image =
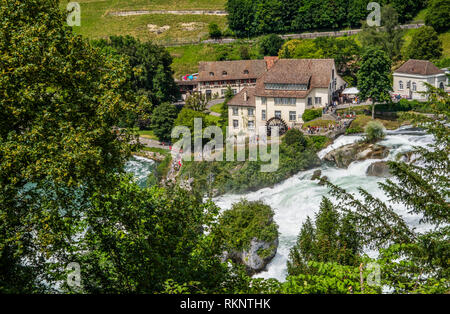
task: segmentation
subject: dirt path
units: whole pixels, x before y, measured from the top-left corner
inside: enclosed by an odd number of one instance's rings
[[[206,15],[225,16],[229,14],[225,11],[215,10],[137,10],[135,11],[123,11],[109,12],[108,15],[115,16],[131,16],[138,15],[159,14],[163,14],[186,15]]]

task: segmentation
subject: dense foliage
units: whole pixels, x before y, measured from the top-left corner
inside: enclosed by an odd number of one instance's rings
[[[322,109],[320,108],[318,109],[305,109],[305,110],[302,116],[303,121],[306,122],[313,120],[322,116]]]
[[[273,242],[278,236],[278,227],[273,220],[274,213],[271,207],[265,204],[261,201],[248,201],[244,199],[239,202],[233,204],[231,209],[223,212],[219,219],[220,223],[220,230],[225,239],[226,247],[229,250],[241,251],[245,249],[249,249],[251,241],[255,238],[262,241],[269,242]]]
[[[443,44],[435,30],[429,26],[423,26],[415,31],[413,35],[410,43],[407,48],[407,54],[408,58],[412,59],[427,60],[435,60],[439,59],[442,55],[443,48],[442,46]]]
[[[364,131],[365,131],[364,135],[363,140],[368,143],[372,143],[384,138],[385,136],[385,129],[383,125],[380,122],[376,121],[371,121],[365,126]]]
[[[320,162],[316,154],[316,147],[313,141],[308,140],[305,148],[300,150],[298,148],[303,145],[303,140],[298,143],[287,143],[283,140],[279,148],[279,166],[276,172],[261,172],[260,168],[262,164],[267,164],[258,158],[258,161],[248,161],[248,148],[246,151],[247,161],[217,161],[209,162],[205,161],[201,162],[184,162],[183,166],[181,179],[194,178],[193,189],[201,193],[206,193],[209,195],[220,195],[229,192],[243,192],[273,185],[282,181],[299,171],[308,169],[319,164]],[[295,132],[302,133],[298,130],[292,128],[291,133]],[[302,134],[297,137],[303,139]]]
[[[372,118],[374,118],[375,110],[375,103],[377,102],[389,100],[390,96],[389,92],[392,90],[391,71],[391,61],[388,57],[385,52],[377,48],[370,47],[363,54],[361,62],[361,67],[357,74],[359,94],[359,96],[363,102],[371,98],[372,104]]]
[[[108,40],[103,39],[93,42],[94,46],[99,47],[111,54],[115,55],[118,54],[126,57],[133,70],[129,72],[132,89],[136,95],[144,97],[145,103],[145,111],[140,114],[137,118],[141,129],[149,127],[150,123],[149,115],[155,107],[164,102],[172,102],[177,100],[179,95],[179,90],[173,78],[173,72],[171,66],[172,58],[166,49],[149,42],[142,42],[130,36],[110,36]]]
[[[173,127],[175,119],[177,118],[178,112],[177,108],[171,103],[164,103],[154,109],[151,118],[151,128],[160,141],[167,141],[167,142],[171,140],[171,134]]]
[[[312,262],[324,262],[326,263],[335,262],[341,265],[358,266],[360,261],[359,255],[362,250],[362,245],[360,237],[352,224],[351,215],[342,216],[328,199],[324,198],[320,206],[320,209],[316,216],[314,224],[309,217],[302,226],[295,246],[291,248],[287,265],[288,267],[288,273],[290,276],[304,274],[315,274],[316,269],[311,269],[309,263]]]
[[[450,29],[450,0],[429,0],[425,18],[426,25],[433,27],[438,33],[444,32]]]
[[[401,51],[404,41],[403,37],[404,33],[399,24],[399,16],[396,10],[390,5],[382,7],[381,14],[381,26],[378,27],[374,26],[370,27],[365,24],[363,26],[363,30],[359,35],[362,45],[365,47],[369,46],[376,47],[382,50],[393,60],[401,60]]]
[[[277,56],[280,49],[284,42],[284,40],[279,36],[275,34],[270,34],[260,38],[258,43],[259,47],[259,51],[261,55],[266,56]]]
[[[226,7],[228,14],[228,21],[230,29],[234,31],[237,36],[242,37],[253,36],[262,34],[296,32],[297,33],[309,30],[326,29],[337,29],[349,27],[357,27],[361,26],[361,21],[365,20],[369,13],[366,6],[371,0],[335,0],[331,1],[325,0],[306,0],[302,1],[290,0],[228,0]],[[399,18],[401,23],[411,20],[424,5],[424,1],[405,0],[393,0],[389,1],[399,14]],[[381,4],[386,4],[387,1],[382,1]]]
[[[358,63],[361,53],[361,48],[353,37],[344,37],[340,38],[330,37],[319,37],[315,39],[296,39],[286,42],[280,49],[278,54],[280,58],[317,58],[322,59],[327,58],[334,59],[338,73],[351,84],[356,82],[356,75],[358,68]]]
[[[137,112],[138,108],[127,78],[128,66],[124,60],[105,55],[89,46],[81,37],[73,35],[70,29],[62,26],[66,18],[58,10],[58,0],[29,0],[16,2],[0,1],[0,8],[0,143],[0,292],[39,292],[51,289],[61,273],[61,265],[66,259],[75,235],[80,232],[79,225],[81,218],[89,210],[90,196],[99,191],[107,193],[116,182],[113,174],[122,172],[124,163],[129,158],[131,147],[127,144],[134,137],[127,129],[113,130],[126,112]]]

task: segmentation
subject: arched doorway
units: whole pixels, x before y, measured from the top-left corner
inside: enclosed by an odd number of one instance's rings
[[[287,124],[280,118],[276,117],[269,119],[266,124],[267,132],[267,136],[271,136],[272,127],[278,127],[279,129],[279,134],[280,136],[287,132],[288,128]]]

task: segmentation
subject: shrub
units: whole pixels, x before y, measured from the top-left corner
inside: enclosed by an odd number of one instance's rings
[[[263,36],[259,41],[258,46],[259,44],[259,52],[264,56],[277,56],[280,49],[284,42],[284,40],[279,36],[275,34],[271,34],[269,35]]]
[[[322,116],[322,109],[306,109],[304,113],[303,114],[302,118],[304,122],[307,122]]]
[[[208,27],[209,31],[209,36],[214,39],[218,39],[222,37],[222,33],[219,27],[216,23],[210,23]]]
[[[297,129],[289,129],[286,133],[282,139],[282,143],[283,143],[288,146],[294,147],[294,148],[300,150],[298,151],[303,151],[307,146],[307,141],[305,137],[301,131]]]
[[[220,227],[230,247],[237,250],[248,249],[253,238],[267,242],[273,242],[278,236],[278,226],[273,220],[274,212],[272,208],[261,201],[253,201],[241,200],[240,202],[233,204],[231,209],[224,212],[220,219]]]
[[[366,126],[364,130],[365,131],[364,140],[366,142],[374,142],[385,137],[385,129],[383,125],[379,122],[375,121],[370,121]]]

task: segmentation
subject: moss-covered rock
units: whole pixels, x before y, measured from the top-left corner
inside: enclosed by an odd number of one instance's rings
[[[220,229],[226,241],[226,249],[223,256],[224,260],[230,259],[237,263],[245,265],[249,274],[253,274],[264,269],[275,255],[278,247],[278,227],[273,220],[274,213],[271,207],[260,201],[252,201],[243,200],[234,204],[230,210],[224,212],[220,219]]]
[[[357,161],[362,161],[368,159],[382,159],[388,156],[389,152],[388,148],[384,146],[370,143],[359,142],[354,144],[345,145],[332,151],[328,153],[324,156],[324,160],[331,161],[335,163],[337,167],[342,168],[347,168],[352,162]]]

